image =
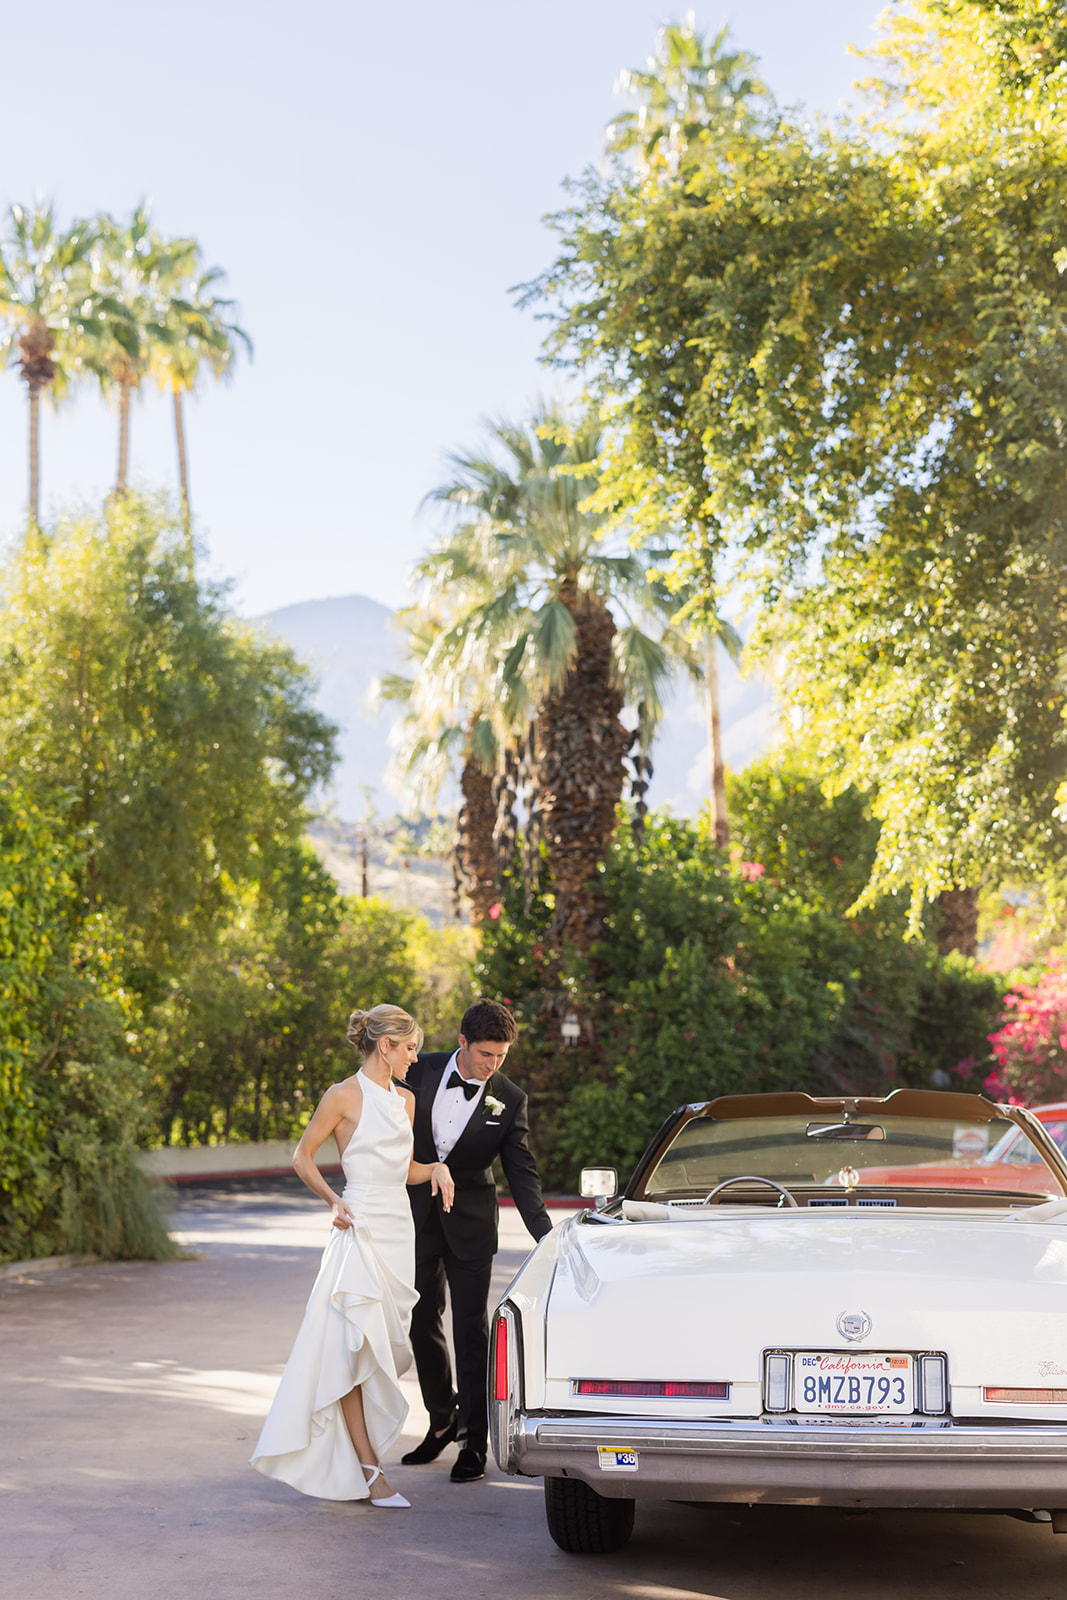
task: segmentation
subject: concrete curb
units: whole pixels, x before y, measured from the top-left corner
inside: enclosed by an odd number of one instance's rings
[[[81,1267],[97,1263],[99,1259],[95,1253],[61,1255],[18,1262],[0,1263],[0,1281],[7,1279],[17,1278],[30,1274],[47,1273],[70,1268]]]

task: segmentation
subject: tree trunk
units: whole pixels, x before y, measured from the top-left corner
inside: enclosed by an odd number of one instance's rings
[[[725,772],[722,745],[718,678],[716,654],[717,641],[714,635],[708,635],[704,642],[704,672],[711,786],[711,803],[716,845],[723,850],[729,845],[729,830],[726,801]]]
[[[29,524],[36,529],[39,525],[39,429],[40,395],[54,380],[57,369],[51,357],[56,338],[44,322],[33,321],[18,339],[20,373],[27,385],[30,412],[29,427]]]
[[[117,497],[125,496],[127,488],[129,444],[129,431],[131,386],[128,382],[120,381],[119,388],[119,418],[120,424],[117,478],[115,493]]]
[[[176,382],[172,389],[181,499],[183,519],[186,532],[187,550],[190,568],[193,564],[193,555],[191,525],[191,512],[189,496],[186,449],[183,413],[183,392]]]
[[[943,956],[957,950],[965,956],[975,958],[977,951],[978,889],[973,888],[957,888],[942,891],[935,902],[943,917],[938,932],[939,953]]]
[[[29,392],[29,523],[31,528],[35,529],[39,528],[39,427],[40,395],[36,386],[31,385]]]
[[[477,925],[487,917],[490,907],[500,899],[497,877],[497,848],[494,836],[497,809],[493,778],[468,755],[461,776],[463,803],[458,822],[458,854],[464,882],[464,890],[471,904],[472,921]]]
[[[624,760],[631,738],[619,720],[624,698],[615,676],[612,649],[615,625],[609,609],[602,600],[580,598],[573,590],[559,595],[576,622],[577,656],[562,685],[544,694],[535,721],[538,807],[556,904],[549,936],[557,947],[569,942],[584,952],[602,932],[603,913],[597,889],[597,868],[606,857],[616,824],[616,814],[624,784]]]

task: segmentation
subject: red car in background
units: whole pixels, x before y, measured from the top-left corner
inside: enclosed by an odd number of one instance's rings
[[[1044,1194],[1059,1198],[1051,1183],[1051,1174],[1021,1129],[1012,1128],[989,1150],[961,1148],[953,1150],[953,1159],[898,1167],[862,1167],[857,1180],[864,1186],[905,1186],[935,1189],[942,1185],[956,1189],[963,1187],[987,1190]],[[1067,1101],[1034,1108],[1032,1113],[1063,1154],[1067,1155]],[[975,1139],[975,1129],[960,1129],[961,1138]]]

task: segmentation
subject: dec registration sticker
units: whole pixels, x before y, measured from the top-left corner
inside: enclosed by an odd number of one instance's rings
[[[602,1471],[617,1472],[636,1472],[638,1468],[638,1456],[636,1450],[600,1446],[598,1450],[599,1467]]]

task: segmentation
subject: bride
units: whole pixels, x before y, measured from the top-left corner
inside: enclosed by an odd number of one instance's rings
[[[339,1500],[370,1498],[373,1506],[408,1507],[409,1501],[393,1491],[379,1463],[401,1433],[408,1409],[397,1380],[413,1360],[408,1335],[414,1302],[414,1227],[404,1185],[428,1182],[450,1210],[454,1187],[447,1165],[412,1161],[414,1094],[390,1081],[405,1078],[422,1042],[422,1029],[402,1008],[384,1004],[351,1015],[346,1038],[363,1060],[357,1073],[326,1090],[299,1143],[292,1163],[300,1178],[331,1208],[333,1229],[295,1342],[251,1461],[259,1471],[316,1498]],[[346,1183],[338,1198],[313,1162],[315,1153],[331,1133],[335,1137]]]

